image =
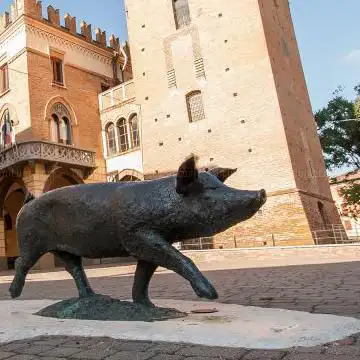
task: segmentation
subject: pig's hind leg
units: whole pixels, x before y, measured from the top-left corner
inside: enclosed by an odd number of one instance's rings
[[[155,271],[158,266],[156,264],[142,260],[139,260],[137,264],[132,292],[132,296],[134,303],[141,304],[150,307],[154,307],[154,304],[150,301],[149,297],[148,292],[149,283]]]
[[[60,258],[65,264],[65,269],[73,278],[79,292],[79,297],[88,297],[94,295],[94,291],[92,290],[82,265],[82,261],[80,256],[74,255],[67,252],[55,251],[54,254]]]
[[[36,251],[36,247],[31,247],[27,253],[24,252],[20,254],[20,256],[16,259],[15,264],[15,275],[13,280],[9,289],[10,294],[12,298],[16,298],[20,296],[24,287],[27,274],[44,253]]]

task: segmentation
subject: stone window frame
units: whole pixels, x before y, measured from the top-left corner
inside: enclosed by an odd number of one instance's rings
[[[129,178],[131,179],[126,181],[144,181],[144,174],[134,169],[122,169],[124,170],[119,170],[111,172],[107,174],[107,181],[110,182],[120,182],[125,180],[121,180],[125,178]]]
[[[204,107],[203,96],[203,94],[201,90],[193,90],[185,95],[186,101],[186,105],[188,113],[188,118],[190,123],[202,120],[206,118]]]
[[[115,123],[111,122],[109,123],[108,123],[105,130],[106,136],[107,154],[108,152],[109,156],[115,155],[117,152],[116,129]],[[111,127],[112,131],[110,132],[109,130]]]
[[[116,122],[116,127],[118,142],[119,148],[118,146],[118,151],[121,153],[127,152],[130,148],[131,147],[131,143],[129,140],[129,123],[127,119],[123,117],[122,117]]]
[[[132,113],[129,118],[129,129],[131,136],[131,146],[134,150],[135,149],[140,147],[140,132],[138,114],[136,113]],[[136,127],[134,127],[134,123],[136,123]],[[134,119],[136,119],[136,122],[134,122]]]
[[[52,82],[53,85],[62,87],[66,87],[65,82],[65,54],[63,51],[56,49],[50,47],[49,49],[51,66],[52,68],[53,77]]]
[[[3,63],[5,64],[1,64],[0,69],[0,96],[2,96],[6,94],[10,90],[9,77],[9,68],[8,63]]]
[[[172,5],[175,24],[177,30],[189,26],[191,23],[191,17],[189,4],[188,0],[172,0]]]
[[[115,155],[119,155],[142,148],[141,147],[140,129],[139,122],[139,114],[136,112],[131,112],[129,116],[120,116],[115,122],[109,121],[105,126],[105,135],[106,143],[107,157],[111,157]],[[112,150],[109,143],[109,136],[108,129],[111,124],[113,124],[115,128],[115,142],[116,148]],[[135,117],[137,120],[137,126],[136,131],[132,126],[132,121]],[[134,137],[134,132],[136,134]]]
[[[57,143],[65,145],[72,146],[73,144],[73,122],[69,111],[66,105],[59,101],[54,103],[51,108],[50,115],[51,113],[50,120],[50,137],[51,141]],[[62,137],[62,133],[64,128],[65,128],[66,133],[65,137]]]

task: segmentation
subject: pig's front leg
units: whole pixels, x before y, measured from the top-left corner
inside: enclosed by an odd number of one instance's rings
[[[193,262],[193,261],[185,256],[170,244],[164,240],[161,236],[154,232],[143,231],[136,233],[132,239],[124,243],[124,246],[129,253],[136,258],[171,270],[177,273],[189,281],[195,292],[200,297],[212,300],[218,298],[218,295],[215,289],[212,285],[202,274]]]

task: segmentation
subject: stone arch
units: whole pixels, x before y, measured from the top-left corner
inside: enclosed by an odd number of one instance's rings
[[[65,98],[58,96],[53,96],[47,103],[45,107],[44,117],[45,121],[47,121],[51,120],[52,111],[54,106],[58,103],[63,104],[67,109],[69,113],[71,124],[73,126],[77,126],[78,122],[75,111],[74,111],[72,106]]]
[[[83,179],[73,171],[68,169],[59,168],[54,170],[50,173],[50,174],[44,186],[43,193],[47,192],[52,190],[66,186],[75,185],[84,183]]]
[[[13,269],[15,260],[19,254],[16,231],[16,220],[19,212],[23,206],[27,190],[25,185],[22,179],[14,176],[7,176],[1,179],[0,184],[0,243],[2,262],[0,265],[2,269]]]
[[[142,182],[144,179],[144,175],[138,171],[133,169],[127,169],[120,171],[118,174],[118,179],[120,180],[128,176],[131,177],[135,177],[141,180]]]
[[[12,104],[8,103],[4,103],[0,108],[0,119],[2,119],[3,115],[6,110],[9,110],[10,114],[10,118],[13,122],[13,126],[17,126],[19,124],[19,120],[15,108]]]
[[[0,180],[0,217],[2,217],[2,214],[4,210],[4,203],[7,195],[11,187],[15,184],[24,189],[24,192],[27,192],[26,187],[22,179],[14,176],[7,176]]]

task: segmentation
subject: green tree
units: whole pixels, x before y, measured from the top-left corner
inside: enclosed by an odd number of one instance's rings
[[[355,170],[360,170],[360,84],[354,87],[356,98],[353,102],[345,98],[342,95],[343,88],[339,87],[333,94],[333,97],[326,106],[315,113],[315,120],[317,124],[320,140],[324,154],[326,166],[329,171],[344,166],[348,166]],[[350,182],[342,191],[344,198],[348,204],[353,204],[360,203],[360,185]],[[351,119],[359,119],[359,121],[354,121]]]

